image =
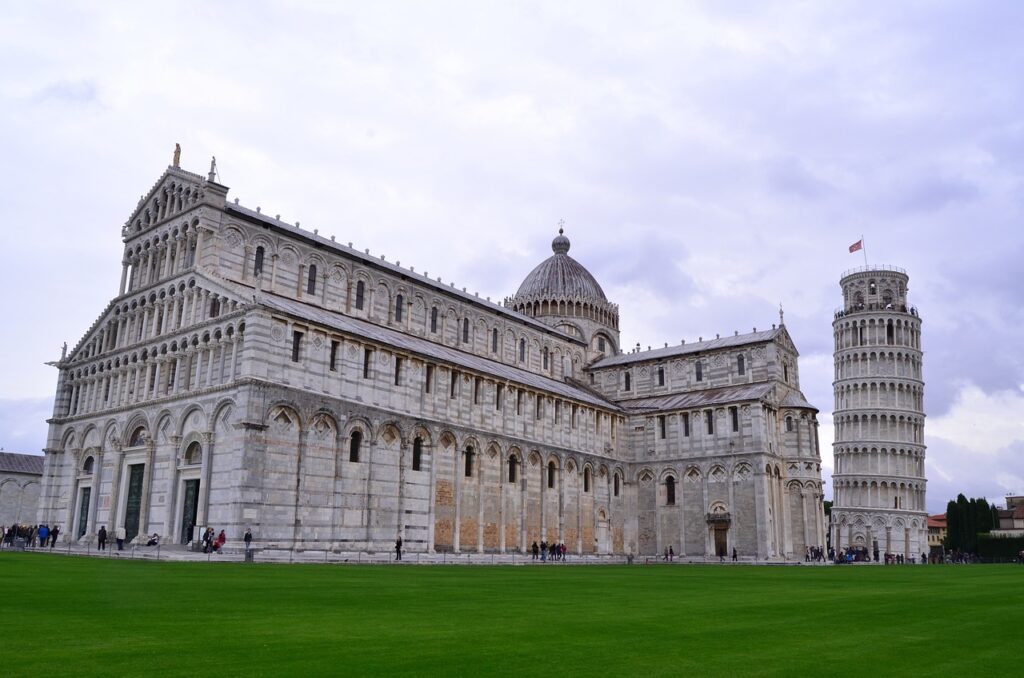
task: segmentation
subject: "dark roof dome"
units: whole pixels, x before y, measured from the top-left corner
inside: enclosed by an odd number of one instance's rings
[[[570,248],[570,242],[560,227],[559,234],[552,242],[553,255],[537,266],[525,279],[516,293],[516,298],[577,298],[585,300],[607,302],[607,298],[600,286],[587,269],[567,254]]]

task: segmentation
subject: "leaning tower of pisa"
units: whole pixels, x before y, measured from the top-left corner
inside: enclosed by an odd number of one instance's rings
[[[875,560],[887,553],[915,558],[928,551],[925,503],[925,462],[922,360],[920,337],[921,320],[916,309],[907,303],[908,276],[904,270],[890,266],[871,266],[847,271],[842,277],[843,305],[834,318],[834,422],[835,426],[832,525],[832,545],[836,550],[853,548]]]

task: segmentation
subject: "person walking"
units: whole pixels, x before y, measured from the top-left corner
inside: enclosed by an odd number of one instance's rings
[[[60,531],[59,526],[54,526],[50,533],[50,548],[52,549],[55,545],[59,535]]]
[[[734,546],[732,553],[732,560],[733,562],[737,562],[738,558],[737,551],[735,547]]]
[[[534,541],[531,546],[532,556],[532,560],[537,560],[539,557],[539,549],[538,545],[536,541]]]
[[[115,538],[117,545],[117,551],[123,551],[124,546],[124,542],[126,538],[126,532],[125,527],[121,526],[116,528],[115,533]]]
[[[107,534],[106,527],[102,525],[97,535],[98,539],[98,550],[106,550]]]
[[[401,561],[402,557],[402,539],[400,535],[397,538],[395,543],[396,561]]]

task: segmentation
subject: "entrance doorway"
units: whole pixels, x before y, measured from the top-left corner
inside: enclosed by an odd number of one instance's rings
[[[80,538],[85,535],[87,528],[89,507],[91,495],[91,488],[87,487],[81,490],[81,497],[78,524],[76,534],[76,538]]]
[[[139,530],[144,464],[136,464],[129,467],[128,495],[127,493],[125,521],[126,542],[131,542],[137,535]]]
[[[714,533],[715,553],[718,557],[723,558],[728,556],[727,536],[728,532],[728,525],[716,524],[714,527]]]
[[[197,516],[199,488],[200,480],[194,479],[184,481],[184,492],[181,526],[180,544],[186,544],[194,539],[194,529]]]

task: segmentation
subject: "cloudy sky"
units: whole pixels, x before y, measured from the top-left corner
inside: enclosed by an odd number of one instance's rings
[[[0,274],[5,368],[0,373],[0,447],[37,454],[43,446],[57,372],[43,363],[58,358],[63,341],[74,345],[118,289],[121,253],[120,227],[181,146],[183,167],[205,174],[212,154],[232,199],[449,280],[495,299],[511,294],[534,265],[547,256],[559,220],[564,218],[574,257],[587,266],[620,308],[624,346],[654,346],[772,325],[782,302],[787,326],[801,351],[802,388],[821,412],[823,460],[831,472],[832,316],[840,301],[839,276],[865,261],[846,248],[864,235],[870,264],[898,264],[911,274],[911,298],[924,319],[928,509],[938,513],[957,492],[998,499],[1009,492],[1024,493],[1024,362],[1021,358],[1024,177],[1024,4],[1017,2],[346,3],[310,2],[163,3],[4,3],[0,11]]]

